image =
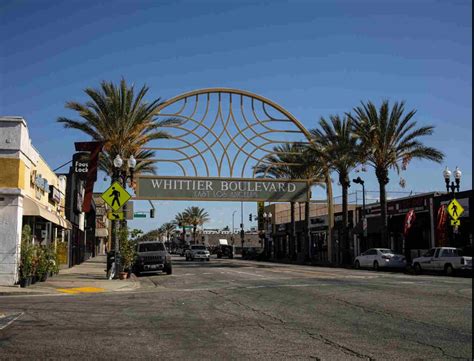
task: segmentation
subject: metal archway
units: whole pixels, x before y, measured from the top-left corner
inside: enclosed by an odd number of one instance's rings
[[[151,160],[157,163],[160,175],[187,178],[199,178],[232,179],[244,181],[255,178],[255,168],[260,165],[270,164],[266,159],[272,155],[278,155],[275,146],[294,143],[307,144],[311,141],[309,133],[304,127],[290,112],[272,101],[259,95],[246,91],[227,88],[207,88],[184,93],[166,101],[159,107],[158,118],[179,118],[182,124],[165,126],[165,131],[171,135],[170,139],[161,139],[142,149],[158,152],[158,157]],[[294,165],[289,163],[281,163],[278,165]],[[298,180],[306,182],[310,180]]]

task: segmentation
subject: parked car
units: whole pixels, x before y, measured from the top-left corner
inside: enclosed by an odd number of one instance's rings
[[[372,268],[375,270],[382,268],[390,268],[405,269],[407,265],[405,256],[398,254],[396,254],[393,250],[384,248],[373,248],[366,251],[360,255],[356,257],[354,262],[355,268],[359,268],[363,267]]]
[[[217,248],[216,255],[217,253],[217,258],[228,257],[229,259],[233,259],[234,255],[234,246],[230,245],[219,245]]]
[[[189,249],[185,252],[186,261],[193,261],[191,260],[199,259],[203,260],[210,261],[210,253],[204,245],[191,245]]]
[[[134,267],[135,274],[139,275],[143,273],[154,273],[160,271],[165,272],[169,275],[172,274],[172,266],[171,255],[167,251],[165,246],[162,242],[156,241],[147,241],[137,243],[137,256]]]
[[[463,256],[463,253],[461,249],[450,247],[437,247],[429,250],[427,253],[420,257],[413,259],[412,263],[415,273],[421,274],[424,271],[443,271],[448,275],[452,275],[457,271],[472,271],[472,257]]]

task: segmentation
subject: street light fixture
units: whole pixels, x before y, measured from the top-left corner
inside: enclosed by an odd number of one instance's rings
[[[137,162],[133,155],[130,156],[127,161],[128,169],[128,175],[126,170],[122,169],[124,162],[120,154],[117,154],[113,161],[114,168],[112,178],[112,183],[118,180],[120,180],[124,188],[126,188],[127,179],[130,179],[130,184],[133,184],[134,171]],[[119,242],[117,236],[117,221],[112,219],[113,240],[114,244],[116,271],[116,279],[121,269],[121,262]]]
[[[450,179],[452,174],[446,165],[445,171],[444,169],[443,174],[443,176],[445,180],[446,187],[448,194],[451,190],[451,192],[454,198],[455,191],[459,192],[460,188],[460,183],[462,175],[462,173],[460,169],[456,166],[456,168],[454,172],[454,182],[450,183]]]
[[[357,184],[361,184],[362,186],[362,219],[363,237],[361,238],[365,239],[367,231],[366,217],[365,204],[365,182],[359,177],[355,178],[357,179],[353,179],[353,182]]]
[[[270,211],[268,214],[265,212],[263,213],[264,223],[264,237],[265,242],[264,246],[267,256],[270,256],[271,252],[271,251],[269,248],[268,232],[268,229],[269,221],[271,225],[272,214]]]

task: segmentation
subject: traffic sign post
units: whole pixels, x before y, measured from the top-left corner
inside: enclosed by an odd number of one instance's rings
[[[124,204],[130,200],[131,196],[123,187],[120,183],[116,181],[103,193],[102,192],[101,198],[110,206],[113,211],[116,211],[123,207]]]

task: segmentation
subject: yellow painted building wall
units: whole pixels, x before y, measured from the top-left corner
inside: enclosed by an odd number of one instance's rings
[[[0,188],[17,188],[24,189],[25,185],[24,178],[25,180],[25,165],[23,161],[19,159],[13,158],[0,158]]]
[[[16,158],[0,158],[0,188],[20,188],[26,195],[40,203],[46,207],[52,208],[63,216],[65,215],[65,194],[62,195],[60,203],[55,206],[49,201],[47,192],[40,190],[34,186],[34,175],[40,175],[48,181],[49,185],[52,185],[58,189],[60,189],[59,178],[49,167],[43,159],[39,155],[37,165],[32,164],[26,165],[22,159]]]

